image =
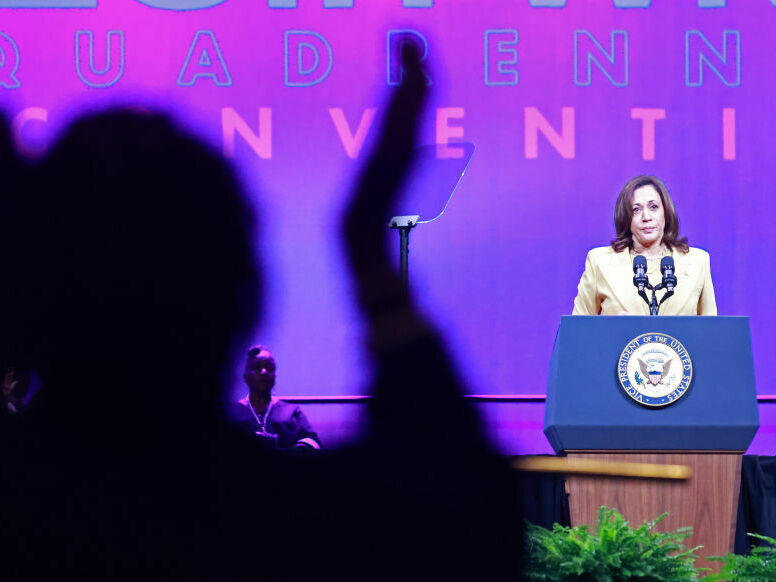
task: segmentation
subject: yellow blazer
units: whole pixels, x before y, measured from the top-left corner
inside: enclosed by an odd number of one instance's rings
[[[638,294],[633,282],[633,261],[628,249],[618,253],[609,246],[595,248],[589,251],[574,303],[573,315],[616,315],[624,311],[636,315],[649,315],[649,307]],[[660,315],[718,315],[710,270],[710,257],[706,251],[691,247],[686,255],[675,250],[670,254],[674,258],[677,283],[674,294],[660,308]],[[657,285],[661,282],[660,258],[647,260],[647,274],[651,285]],[[662,298],[664,291],[659,291],[657,295],[658,301]],[[651,290],[646,293],[651,299]]]

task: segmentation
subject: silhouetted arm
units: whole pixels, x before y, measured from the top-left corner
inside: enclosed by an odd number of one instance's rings
[[[404,295],[398,274],[390,263],[386,245],[386,232],[391,207],[399,195],[406,177],[417,138],[420,117],[427,94],[426,80],[422,71],[418,52],[408,44],[403,50],[404,78],[401,84],[394,92],[383,120],[379,142],[369,158],[347,211],[343,225],[347,251],[354,274],[360,306],[369,319],[374,341],[392,343],[407,333],[424,326],[410,306],[409,299]]]
[[[418,54],[412,46],[405,46],[402,56],[405,73],[403,81],[393,94],[384,118],[381,136],[363,172],[346,214],[343,226],[346,248],[354,274],[358,303],[367,320],[369,332],[369,347],[375,362],[374,399],[371,407],[373,433],[393,447],[402,443],[414,450],[422,446],[441,447],[453,453],[481,442],[475,414],[461,397],[463,389],[441,339],[433,328],[415,308],[409,296],[405,294],[395,266],[391,264],[386,247],[389,212],[400,194],[409,169],[427,89]]]

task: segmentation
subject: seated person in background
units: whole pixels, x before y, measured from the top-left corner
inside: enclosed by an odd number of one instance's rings
[[[281,400],[271,396],[276,379],[276,364],[272,353],[266,347],[258,345],[251,347],[248,351],[243,377],[249,389],[249,394],[238,402],[233,414],[234,420],[248,432],[257,435],[267,446],[280,448],[301,447],[321,449],[320,439],[312,429],[309,422],[299,406]]]

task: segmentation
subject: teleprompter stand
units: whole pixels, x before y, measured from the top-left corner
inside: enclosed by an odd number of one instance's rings
[[[402,286],[405,294],[409,291],[408,263],[410,231],[419,224],[427,224],[439,219],[445,212],[468,166],[475,151],[475,144],[464,142],[452,144],[435,144],[420,146],[413,150],[407,179],[402,198],[402,204],[412,209],[413,213],[397,214],[390,219],[389,227],[398,231],[400,246],[400,273]]]
[[[389,223],[390,228],[398,230],[400,239],[400,275],[402,288],[406,296],[409,291],[408,268],[409,242],[409,233],[418,223],[420,215],[408,215],[406,216],[396,216],[391,219]]]

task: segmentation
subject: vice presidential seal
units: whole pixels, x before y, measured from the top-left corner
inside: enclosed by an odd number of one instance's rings
[[[691,358],[684,346],[676,339],[663,333],[647,333],[634,338],[623,349],[618,362],[617,372],[621,386],[628,396],[641,404],[651,407],[660,407],[668,405],[681,398],[688,390],[692,377],[693,370]]]

